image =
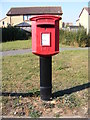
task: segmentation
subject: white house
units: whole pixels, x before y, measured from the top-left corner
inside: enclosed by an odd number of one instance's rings
[[[87,28],[87,35],[90,31],[90,7],[84,7],[81,12],[79,16],[78,20],[76,20],[76,25],[79,26],[83,26],[86,30]]]

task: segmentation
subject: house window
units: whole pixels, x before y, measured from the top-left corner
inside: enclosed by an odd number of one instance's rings
[[[5,24],[3,20],[2,24],[4,25]]]
[[[80,28],[81,26],[81,24],[79,23]]]
[[[25,20],[30,20],[31,16],[32,15],[24,15],[23,17],[25,22]]]
[[[28,19],[28,16],[26,15],[24,15],[24,21]]]
[[[32,15],[28,15],[28,20],[30,20],[31,16]]]

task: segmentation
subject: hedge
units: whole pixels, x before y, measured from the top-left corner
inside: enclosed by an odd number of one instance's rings
[[[28,34],[23,30],[19,28],[12,27],[8,27],[6,28],[2,28],[2,42],[12,41],[19,40],[23,40],[28,39],[29,35],[30,34]]]
[[[60,37],[60,43],[67,45],[77,46],[80,47],[84,47],[88,46],[89,48],[90,44],[90,34],[87,35],[85,30],[83,29],[78,30],[77,32],[73,31],[60,30],[60,35],[59,33]],[[12,41],[19,40],[23,40],[28,39],[31,35],[31,33],[27,34],[24,30],[17,28],[13,27],[9,27],[7,28],[2,28],[2,42]]]
[[[60,30],[60,35],[59,33],[60,37],[60,41],[62,44],[74,46],[83,47],[89,47],[90,45],[90,34],[87,35],[86,30],[82,29],[80,30],[76,31],[78,32],[72,31],[70,31]]]

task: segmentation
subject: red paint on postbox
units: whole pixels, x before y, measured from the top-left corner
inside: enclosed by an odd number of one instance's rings
[[[33,53],[39,56],[51,56],[59,53],[59,20],[61,20],[61,17],[52,15],[40,15],[38,16],[33,17],[30,19],[32,22],[32,53]]]

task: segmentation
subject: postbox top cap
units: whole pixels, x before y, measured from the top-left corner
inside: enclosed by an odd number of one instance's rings
[[[50,19],[48,18],[55,20],[59,20],[63,19],[59,16],[51,15],[39,15],[35,16],[29,19],[32,21],[37,21],[39,19],[45,19],[43,18],[47,19],[46,18]]]

